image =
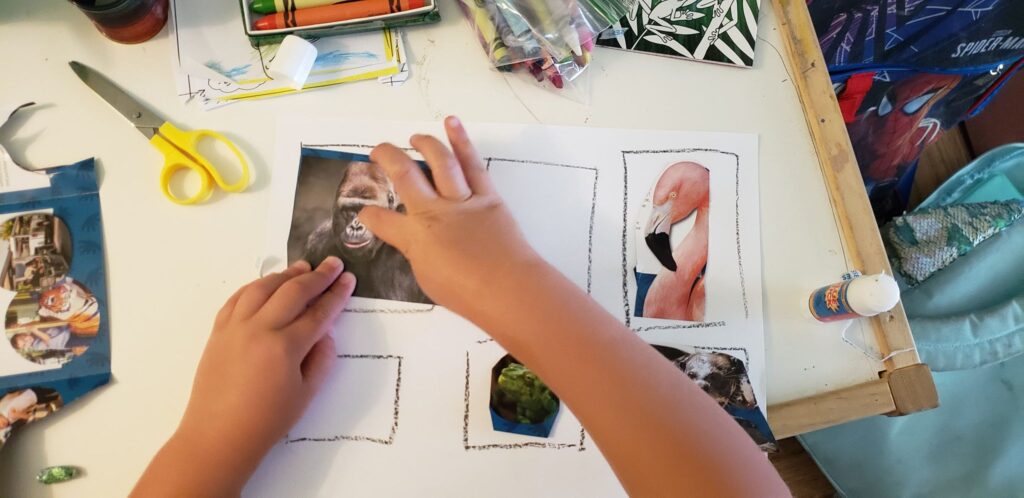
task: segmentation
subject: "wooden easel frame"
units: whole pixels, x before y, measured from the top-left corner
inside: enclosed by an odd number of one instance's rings
[[[785,58],[792,74],[837,220],[850,265],[866,274],[892,273],[847,131],[816,36],[805,0],[771,0],[785,46]],[[918,356],[902,303],[891,311],[866,320],[872,330],[883,355],[907,349],[886,361],[878,379],[838,390],[769,406],[768,419],[776,438],[783,438],[870,416],[883,414],[899,416],[938,407],[938,398],[931,372]]]

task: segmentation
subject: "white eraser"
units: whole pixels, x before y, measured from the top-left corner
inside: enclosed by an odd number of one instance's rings
[[[312,43],[296,35],[287,35],[279,47],[276,55],[270,65],[268,73],[273,79],[285,82],[297,90],[301,90],[308,78],[317,57],[317,49]]]

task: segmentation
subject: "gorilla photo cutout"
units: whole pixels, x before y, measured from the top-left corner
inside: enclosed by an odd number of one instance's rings
[[[357,284],[354,295],[360,297],[429,304],[433,304],[417,283],[408,260],[393,247],[378,238],[361,223],[357,215],[363,207],[373,205],[401,212],[405,209],[384,171],[365,156],[334,151],[304,148],[299,169],[288,249],[288,263],[305,258],[314,267],[331,255],[341,258],[347,269],[357,277]]]

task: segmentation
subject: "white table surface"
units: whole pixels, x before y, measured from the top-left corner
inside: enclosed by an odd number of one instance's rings
[[[774,404],[875,379],[882,366],[841,342],[834,330],[819,326],[802,314],[809,290],[836,280],[847,267],[822,177],[794,87],[781,56],[782,45],[769,1],[764,0],[754,68],[746,70],[601,49],[591,69],[592,95],[588,106],[489,69],[476,38],[451,1],[442,1],[442,24],[407,31],[413,77],[403,88],[389,88],[374,82],[355,83],[292,96],[237,104],[207,112],[183,105],[176,97],[166,30],[149,42],[132,47],[105,40],[73,6],[60,0],[0,0],[0,102],[40,102],[36,110],[22,114],[0,133],[0,140],[18,161],[32,167],[63,165],[92,156],[98,157],[106,248],[113,365],[112,383],[67,406],[62,412],[15,435],[0,453],[0,496],[116,496],[126,494],[157,448],[174,429],[188,398],[192,376],[215,312],[230,293],[254,276],[254,264],[263,246],[276,116],[294,113],[366,119],[425,121],[456,113],[466,121],[533,123],[620,128],[745,132],[759,134],[765,316],[768,350],[768,404]],[[157,183],[162,157],[119,116],[77,79],[66,63],[77,59],[101,71],[180,127],[223,130],[248,153],[256,173],[249,193],[221,197],[199,208],[185,208],[169,203],[159,193]],[[69,463],[86,468],[87,477],[58,486],[42,487],[31,478],[41,467]]]

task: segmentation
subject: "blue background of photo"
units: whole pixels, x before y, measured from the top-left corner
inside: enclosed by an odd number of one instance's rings
[[[522,423],[509,421],[500,416],[493,408],[489,408],[493,428],[497,431],[544,438],[549,437],[559,410],[557,410],[546,418],[543,422],[534,424]]]

